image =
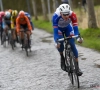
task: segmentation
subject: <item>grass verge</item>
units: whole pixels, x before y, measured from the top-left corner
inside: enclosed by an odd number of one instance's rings
[[[33,19],[34,26],[37,28],[42,29],[43,29],[48,32],[51,33],[53,32],[52,23],[47,21],[44,21],[40,19],[39,20],[35,20]]]

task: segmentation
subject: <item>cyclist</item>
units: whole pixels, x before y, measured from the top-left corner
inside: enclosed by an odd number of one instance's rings
[[[3,27],[2,29],[3,20],[5,13],[6,12],[2,11],[0,13],[0,29],[1,41],[2,41],[2,37]],[[1,43],[2,43],[3,42],[1,42]]]
[[[63,38],[63,34],[62,33],[64,30],[66,37],[73,35],[79,35],[79,32],[78,27],[76,14],[72,11],[71,10],[69,5],[67,4],[61,4],[56,10],[54,14],[53,13],[52,21],[54,33],[54,40],[56,44],[56,46],[60,54],[61,60],[61,69],[65,71],[66,71],[65,61],[63,53],[64,49],[64,47],[63,42],[58,43],[57,40],[58,39]],[[77,64],[79,67],[78,62],[78,52],[75,45],[74,39],[73,38],[69,40],[72,50],[76,59]],[[80,77],[82,74],[82,72],[79,68],[78,66],[78,72],[77,72]],[[82,42],[81,38],[77,38],[78,42],[81,43],[82,43]]]
[[[16,19],[18,15],[18,11],[16,10],[12,10],[11,14],[12,12],[11,17],[11,28],[13,31],[13,37],[15,43],[16,39],[18,41],[17,37],[16,24]]]
[[[32,28],[29,20],[27,16],[26,16],[24,11],[20,11],[16,20],[17,33],[20,38],[21,38],[22,48],[25,46],[23,46],[24,40],[24,32],[19,32],[23,30],[27,33],[28,37],[28,44],[32,42],[30,40],[30,36],[32,33]],[[30,48],[30,45],[29,46]]]
[[[11,19],[11,13],[9,11],[5,11],[5,13],[3,21],[3,32],[6,32],[6,35],[8,33],[8,29],[11,29],[11,22],[10,17]],[[2,41],[2,45],[3,43],[5,41]]]
[[[34,26],[32,21],[31,18],[30,14],[27,12],[25,12],[25,14],[28,18],[30,22],[32,29],[33,30],[34,30]]]

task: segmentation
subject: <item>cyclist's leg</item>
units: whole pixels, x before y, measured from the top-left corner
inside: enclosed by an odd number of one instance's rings
[[[69,41],[71,46],[71,48],[74,54],[75,58],[78,71],[78,75],[81,76],[83,74],[81,70],[79,69],[78,56],[78,52],[75,45],[75,40],[74,39],[70,39]]]
[[[31,33],[28,29],[26,32],[27,33],[28,43],[29,47],[31,47],[31,38],[30,40]]]
[[[15,29],[13,29],[12,32],[13,36],[13,40],[16,40]]]
[[[7,23],[6,26],[6,31],[8,37],[8,31],[11,30],[11,26],[10,23]]]
[[[1,46],[2,44],[2,35],[3,31],[2,22],[1,23],[1,33],[0,31],[1,37]]]
[[[18,41],[17,35],[16,26],[13,30],[13,35],[14,45],[16,42],[17,41]],[[15,45],[15,46],[16,46],[17,45]]]
[[[19,35],[21,42],[23,48],[24,42],[24,31],[21,31],[19,34]]]
[[[19,36],[20,38],[19,42],[21,42],[23,48],[24,46],[23,47],[24,43],[24,37],[25,25],[20,25],[21,29],[20,30]]]
[[[8,30],[8,25],[7,24],[3,22],[3,29],[2,34],[3,38],[2,36],[2,45],[6,39],[7,38],[3,36],[4,33],[5,33],[7,37],[8,33],[7,35],[8,31],[7,28]]]
[[[11,29],[12,34],[10,35],[12,35],[12,39],[14,46],[15,47],[16,47],[16,43],[15,45],[16,40],[15,29]]]
[[[19,43],[17,32],[16,26],[15,28],[15,32],[16,42]]]
[[[0,36],[1,34],[1,22],[0,24]]]
[[[75,57],[78,58],[78,52],[75,45],[75,41],[72,37],[72,39],[69,39],[69,42],[70,44]],[[69,35],[74,35],[74,32],[72,27],[70,23],[65,29],[65,33],[66,37],[71,36]],[[79,60],[77,59],[76,59],[77,61]]]
[[[78,58],[78,52],[75,45],[75,41],[72,37],[72,39],[69,39],[69,42],[71,46],[71,48],[74,54],[75,58]],[[77,59],[76,61],[78,61]]]
[[[64,48],[63,42],[60,42],[60,48],[57,48],[59,52],[60,56],[61,64],[61,69],[65,71],[66,71],[65,59],[63,54]]]
[[[9,39],[8,44],[10,40],[11,43],[12,32],[11,27],[11,23],[9,23],[7,24],[8,28],[7,29],[8,41]]]
[[[69,39],[69,42],[71,46],[71,48],[76,59],[76,64],[77,64],[79,73],[82,75],[82,72],[80,70],[79,72],[80,68],[79,70],[78,59],[78,52],[75,45],[75,41],[72,37],[72,39]],[[70,23],[65,29],[65,33],[67,37],[68,36],[75,34],[74,33],[73,29]]]
[[[2,34],[1,45],[4,43],[4,38],[3,33],[5,32],[5,28],[6,26],[4,22],[2,24],[3,31]]]
[[[28,41],[28,46],[30,49],[31,45],[31,39],[30,41],[31,31],[29,30],[28,29],[27,23],[25,26],[24,24],[24,28],[27,35]]]

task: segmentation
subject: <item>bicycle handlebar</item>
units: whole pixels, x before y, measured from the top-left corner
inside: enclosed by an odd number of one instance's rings
[[[71,36],[59,39],[56,41],[63,41],[69,39],[78,37],[80,35],[74,35],[76,36]]]
[[[22,32],[31,31],[27,29],[23,30],[25,29],[20,29],[19,33],[20,32]]]

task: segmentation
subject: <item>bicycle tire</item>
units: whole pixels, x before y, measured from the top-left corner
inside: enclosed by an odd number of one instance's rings
[[[6,46],[6,33],[4,31],[2,34],[2,43],[5,48]]]
[[[11,34],[11,30],[8,30],[8,44],[10,44]]]
[[[14,49],[14,41],[12,35],[10,38],[10,42],[12,49],[13,51]]]
[[[69,54],[70,52],[68,50],[68,53],[66,49],[65,52],[65,63],[68,70],[68,75],[70,80],[73,86],[74,82],[73,81],[73,74],[71,70],[72,70],[71,67],[71,60],[69,59],[72,59],[68,57],[70,57]]]
[[[28,50],[29,49],[25,48],[26,54],[28,57]]]
[[[76,87],[80,88],[79,76],[77,74],[77,68],[75,58],[73,54],[73,52],[71,52],[71,58],[72,56],[71,62],[73,66],[72,65],[73,69],[73,85],[78,86]]]
[[[14,46],[15,44],[13,38],[12,32],[10,33],[9,34],[9,42],[12,48],[12,50],[14,50]]]

